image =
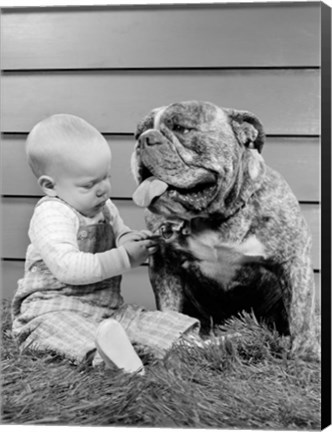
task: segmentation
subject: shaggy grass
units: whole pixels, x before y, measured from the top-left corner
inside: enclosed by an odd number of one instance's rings
[[[320,429],[320,363],[286,359],[286,341],[258,325],[252,317],[246,315],[240,320],[232,320],[227,327],[229,331],[240,331],[243,336],[226,341],[220,348],[214,345],[205,350],[179,346],[171,351],[164,360],[158,361],[146,355],[142,357],[146,367],[146,376],[130,375],[100,367],[76,366],[64,359],[50,355],[42,355],[30,352],[20,355],[11,336],[8,304],[4,304],[2,316],[2,424],[101,425],[164,427],[274,429]]]

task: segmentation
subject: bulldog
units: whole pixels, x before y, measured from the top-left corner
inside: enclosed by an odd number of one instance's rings
[[[282,176],[266,165],[261,154],[265,137],[261,121],[250,112],[220,107],[208,102],[186,101],[154,109],[137,125],[136,144],[131,163],[138,186],[133,196],[134,203],[146,209],[146,225],[160,240],[160,248],[150,259],[149,272],[158,310],[178,311],[200,319],[204,330],[212,324],[220,324],[244,311],[253,312],[257,319],[286,336],[290,336],[291,352],[316,358],[320,355],[315,316],[315,289],[310,257],[311,237],[296,198]]]

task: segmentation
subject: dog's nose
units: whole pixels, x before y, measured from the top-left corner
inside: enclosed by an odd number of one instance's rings
[[[147,131],[141,135],[139,139],[139,142],[140,146],[151,146],[158,145],[162,143],[162,139],[159,132],[157,131]]]

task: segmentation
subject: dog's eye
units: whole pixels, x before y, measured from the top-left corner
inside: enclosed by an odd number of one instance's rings
[[[191,129],[178,124],[174,124],[172,128],[174,132],[176,132],[186,135],[184,134],[188,134],[191,130]]]

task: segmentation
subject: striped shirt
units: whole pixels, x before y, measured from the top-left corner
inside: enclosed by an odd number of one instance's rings
[[[115,205],[109,199],[106,204],[111,217],[110,221],[115,235],[117,248],[94,254],[80,251],[78,246],[77,237],[80,221],[77,212],[60,199],[41,199],[37,205],[31,220],[28,234],[31,241],[26,253],[26,270],[42,259],[56,279],[65,284],[80,285],[93,283],[122,274],[131,268],[129,258],[125,249],[121,244],[127,234],[133,232],[124,223]],[[85,218],[87,225],[101,222],[104,217],[102,212],[93,218]]]

